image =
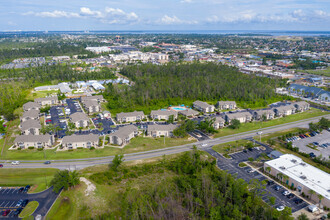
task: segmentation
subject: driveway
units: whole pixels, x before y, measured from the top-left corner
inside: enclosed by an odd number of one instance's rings
[[[11,211],[8,217],[3,217],[1,216],[0,218],[9,219],[20,219],[17,217],[13,216],[13,211],[17,209],[17,207],[15,207],[17,203],[20,199],[27,199],[30,201],[28,202],[34,201],[38,201],[39,205],[33,214],[35,218],[39,213],[41,216],[45,216],[57,198],[59,194],[54,193],[52,190],[53,188],[51,187],[43,192],[30,194],[27,193],[23,193],[18,191],[19,187],[3,187],[0,191],[0,210],[10,209]]]

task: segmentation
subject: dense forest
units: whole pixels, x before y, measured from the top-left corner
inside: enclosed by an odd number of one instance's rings
[[[148,64],[129,66],[124,66],[120,73],[130,79],[135,83],[130,87],[126,87],[119,89],[115,88],[110,84],[103,95],[109,100],[109,108],[115,111],[119,109],[125,111],[133,110],[137,109],[146,111],[147,114],[150,110],[177,104],[182,104],[191,105],[193,101],[198,100],[210,101],[214,104],[220,100],[234,100],[238,102],[241,107],[261,107],[284,98],[275,94],[275,88],[285,86],[286,82],[285,80],[267,78],[244,74],[238,71],[236,68],[214,63],[201,63],[181,64],[172,63],[165,65],[156,65]]]
[[[89,51],[85,50],[85,45],[78,45],[70,43],[58,42],[48,42],[47,44],[45,43],[40,43],[30,44],[29,48],[6,49],[0,49],[0,63],[5,63],[10,62],[14,59],[20,58],[33,57],[56,56],[71,55],[82,54],[86,54],[90,57],[95,57],[96,55]]]
[[[294,219],[290,217],[291,209],[286,207],[284,211],[279,212],[263,202],[260,197],[261,193],[260,189],[263,188],[265,183],[256,181],[248,183],[241,179],[236,179],[229,174],[216,168],[216,161],[213,159],[208,159],[201,155],[201,153],[195,149],[194,151],[185,153],[177,158],[170,160],[164,159],[157,163],[139,165],[131,167],[121,166],[110,167],[108,171],[96,173],[89,177],[98,184],[122,184],[120,191],[115,193],[119,194],[110,202],[109,207],[105,214],[101,215],[96,219],[220,219]],[[155,179],[155,184],[146,183],[142,184],[137,187],[132,187],[130,182],[137,178],[142,178],[146,175],[154,175],[157,173],[166,178],[160,182]]]

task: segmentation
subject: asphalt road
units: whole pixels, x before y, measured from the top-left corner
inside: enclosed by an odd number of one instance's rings
[[[192,144],[189,144],[161,149],[142,152],[123,155],[125,156],[125,161],[129,161],[146,159],[165,155],[169,155],[183,152],[191,150],[194,144],[201,149],[218,144],[244,139],[251,138],[257,135],[257,132],[262,132],[262,134],[272,133],[279,131],[296,127],[308,127],[309,122],[316,122],[322,117],[315,117],[315,118],[298,121],[289,123],[266,128],[262,128],[257,130],[240,133],[219,138],[205,140],[196,142]],[[37,160],[29,160],[21,161],[21,164],[17,165],[11,165],[10,161],[0,161],[0,162],[4,164],[4,168],[47,168],[69,169],[71,170],[76,169],[80,169],[91,166],[102,164],[107,164],[111,162],[114,156],[105,156],[107,157],[89,158],[79,159],[57,160],[48,165],[43,164],[44,160],[43,161]],[[325,117],[330,118],[330,114],[326,116],[322,116]]]
[[[22,199],[27,199],[30,201],[28,202],[34,201],[38,201],[39,205],[33,214],[35,217],[39,214],[42,216],[46,216],[47,213],[55,201],[58,195],[52,191],[53,188],[51,187],[48,189],[39,193],[27,194],[29,193],[23,193],[18,191],[19,187],[3,187],[0,191],[0,210],[3,210],[10,209],[11,211],[7,217],[4,217],[0,216],[0,218],[9,219],[18,219],[18,217],[13,216],[12,210],[13,211],[17,209],[16,205],[19,200]]]

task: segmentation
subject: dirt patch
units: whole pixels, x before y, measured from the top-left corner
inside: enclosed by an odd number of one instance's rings
[[[85,191],[85,196],[88,196],[92,194],[92,192],[93,194],[96,188],[96,186],[84,177],[80,177],[80,181],[84,182],[87,186],[86,190]]]

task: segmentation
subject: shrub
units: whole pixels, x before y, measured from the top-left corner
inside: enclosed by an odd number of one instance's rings
[[[83,147],[77,147],[77,149],[83,149]]]
[[[28,149],[34,149],[34,147],[33,146],[29,146]]]
[[[96,148],[94,147],[90,147],[90,150],[94,150]]]
[[[18,147],[20,148],[17,148],[17,150],[21,150],[23,148]]]
[[[74,150],[72,149],[67,150],[70,152],[71,152]]]

